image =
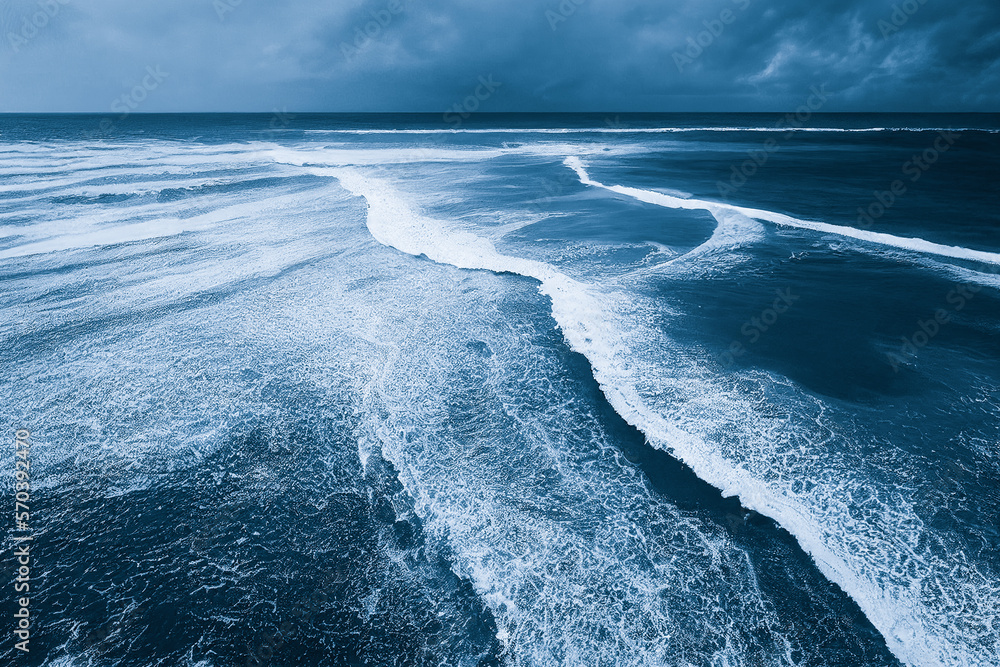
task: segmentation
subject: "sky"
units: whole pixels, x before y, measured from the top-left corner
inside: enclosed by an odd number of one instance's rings
[[[825,94],[822,111],[1000,111],[1000,3],[996,0],[772,0],[119,0],[0,0],[0,112],[110,112],[126,107],[135,112],[225,111],[445,112],[457,105],[483,112],[544,111],[780,111],[798,108],[818,89]]]

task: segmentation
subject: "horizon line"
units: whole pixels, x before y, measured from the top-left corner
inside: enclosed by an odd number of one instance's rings
[[[256,115],[280,113],[285,114],[318,115],[405,115],[438,116],[449,112],[433,111],[329,111],[272,109],[261,111],[131,111],[127,116],[200,115]],[[633,115],[732,114],[775,114],[796,113],[795,108],[763,111],[500,111],[467,113],[468,117],[506,116],[513,115],[613,115],[618,116]],[[813,116],[860,114],[926,115],[1000,115],[1000,111],[856,111],[834,111],[812,112]],[[114,111],[0,111],[0,116],[65,116],[122,115]]]

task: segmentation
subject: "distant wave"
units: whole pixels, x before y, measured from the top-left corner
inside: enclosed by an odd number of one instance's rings
[[[373,420],[378,438],[397,424],[422,419],[426,414],[410,413],[412,392],[406,378],[416,376],[405,353],[366,356],[347,354],[342,350],[366,350],[365,346],[342,348],[322,342],[356,337],[376,346],[392,347],[395,341],[391,336],[377,336],[372,322],[394,320],[404,325],[386,325],[381,331],[388,334],[413,321],[411,314],[438,308],[433,298],[410,310],[394,310],[412,296],[406,293],[397,303],[361,300],[352,286],[364,280],[406,279],[425,288],[412,294],[421,296],[441,289],[434,277],[408,271],[417,263],[400,262],[399,271],[380,263],[384,259],[396,260],[392,253],[376,247],[367,234],[380,243],[406,253],[453,266],[527,276],[540,282],[539,291],[551,299],[552,314],[570,347],[585,356],[608,401],[617,412],[647,435],[650,445],[663,449],[689,464],[697,474],[729,495],[738,495],[745,506],[759,510],[780,522],[815,560],[823,573],[848,593],[886,639],[886,643],[900,659],[913,666],[948,665],[958,667],[992,664],[998,645],[993,632],[1000,591],[994,577],[985,576],[958,553],[926,552],[924,541],[934,537],[933,527],[924,525],[907,501],[891,503],[895,496],[878,496],[878,481],[854,474],[855,468],[840,466],[803,448],[801,458],[790,445],[809,441],[794,431],[810,418],[797,402],[780,403],[771,395],[766,401],[787,410],[794,417],[775,416],[770,424],[757,416],[744,383],[732,389],[725,378],[716,378],[706,356],[700,350],[684,356],[686,342],[673,347],[668,337],[644,339],[647,312],[641,309],[644,303],[624,290],[610,293],[602,281],[569,273],[574,267],[501,253],[490,239],[497,230],[514,228],[521,213],[517,206],[497,208],[496,221],[506,221],[508,212],[515,223],[477,228],[464,217],[461,225],[420,213],[418,203],[393,188],[392,165],[404,164],[395,176],[410,189],[428,194],[430,190],[414,177],[414,162],[444,162],[456,165],[453,171],[438,170],[435,165],[426,165],[426,173],[436,173],[445,193],[455,173],[473,171],[468,165],[514,154],[553,155],[557,158],[532,161],[572,182],[573,197],[588,192],[614,204],[591,188],[599,188],[667,208],[707,211],[719,222],[711,238],[689,252],[667,259],[664,264],[710,265],[715,269],[735,254],[730,249],[765,239],[764,233],[769,223],[850,237],[881,247],[890,246],[907,252],[892,255],[923,262],[938,262],[925,256],[969,259],[968,252],[996,258],[1000,255],[800,219],[775,212],[677,196],[649,190],[601,183],[590,178],[583,161],[590,155],[608,157],[604,144],[619,152],[630,143],[649,145],[647,141],[579,141],[575,149],[566,149],[572,140],[529,141],[517,149],[424,149],[418,145],[395,148],[324,149],[306,152],[253,144],[211,154],[202,148],[173,153],[152,147],[148,151],[105,156],[83,152],[84,158],[77,158],[75,150],[60,154],[58,171],[46,170],[42,161],[37,173],[57,177],[49,181],[21,171],[23,156],[9,153],[6,161],[0,157],[0,174],[5,168],[17,176],[0,190],[23,202],[13,209],[31,224],[0,230],[0,239],[7,238],[21,245],[0,249],[0,261],[35,254],[171,237],[192,232],[205,232],[205,237],[170,246],[150,243],[134,249],[134,253],[156,251],[141,263],[132,263],[132,255],[117,249],[95,257],[37,258],[16,265],[34,265],[47,271],[66,266],[73,271],[52,281],[29,277],[16,279],[34,283],[47,292],[37,308],[76,303],[73,289],[53,289],[106,273],[98,261],[113,260],[123,268],[107,267],[110,276],[123,282],[123,289],[108,291],[107,300],[115,303],[112,313],[130,312],[124,304],[142,304],[142,309],[184,303],[201,308],[201,294],[225,296],[230,285],[242,295],[247,278],[276,275],[322,254],[338,259],[319,276],[337,275],[326,291],[316,291],[306,278],[285,310],[297,313],[287,321],[302,329],[293,331],[282,325],[272,339],[272,327],[261,321],[267,343],[281,349],[290,340],[307,341],[311,351],[322,347],[330,356],[307,364],[318,386],[325,386],[337,355],[356,360],[366,370],[357,374],[359,386],[375,377],[364,389],[374,398],[365,407],[373,414],[390,402],[383,386],[397,384],[399,418]],[[646,552],[633,546],[646,542],[643,532],[624,536],[626,523],[609,523],[605,537],[621,550],[605,549],[604,544],[581,532],[578,542],[562,541],[569,532],[554,531],[547,539],[558,548],[534,548],[527,556],[508,548],[519,540],[496,543],[469,541],[456,559],[466,566],[455,570],[470,578],[480,593],[491,580],[495,586],[484,599],[491,608],[508,610],[497,614],[500,642],[547,641],[554,636],[570,647],[599,645],[609,653],[640,652],[636,647],[654,645],[649,628],[673,628],[676,617],[655,615],[659,607],[641,607],[634,600],[685,599],[680,612],[697,611],[687,617],[690,627],[710,628],[713,638],[726,638],[725,655],[701,662],[716,664],[766,664],[747,656],[729,660],[726,655],[737,655],[741,645],[730,646],[723,626],[715,624],[731,609],[749,609],[749,613],[730,616],[729,622],[741,629],[761,630],[755,619],[770,620],[762,596],[749,596],[732,605],[725,596],[745,589],[720,588],[708,602],[673,584],[679,581],[719,581],[710,578],[715,569],[696,570],[702,563],[690,560],[690,555],[715,550],[717,543],[710,533],[702,532],[694,522],[682,521],[664,525],[666,534],[675,536],[679,548],[669,561],[678,563],[684,570],[671,570],[669,579],[659,573],[647,575]],[[530,537],[563,519],[534,524],[492,521],[506,510],[502,496],[496,503],[475,483],[464,489],[450,477],[430,488],[442,513],[441,525],[456,531],[448,538],[458,544],[461,538],[455,516],[478,525],[463,524],[467,534],[498,535],[502,525],[528,526]],[[160,202],[133,202],[126,208],[92,206],[81,210],[82,199],[70,206],[68,201],[52,206],[54,198],[143,193],[152,197],[165,189],[179,187],[192,198],[171,196]],[[264,158],[304,168],[323,179],[303,179],[318,187],[309,194],[288,190],[287,174],[299,174],[300,169],[278,169],[274,178],[261,180],[256,165]],[[616,576],[619,582],[634,574],[634,579],[625,581],[630,590],[641,590],[644,597],[624,598],[619,608],[581,598],[578,592],[605,591],[604,585]],[[819,459],[816,465],[803,464],[797,469],[782,464],[778,480],[763,476],[752,462],[771,458],[769,447],[788,438],[787,461]],[[733,431],[746,455],[741,461],[697,427],[709,422]],[[604,487],[604,478],[588,477],[580,491],[613,498],[625,481],[612,475]],[[787,493],[796,487],[785,479],[803,470],[831,473],[808,477],[809,491]],[[733,569],[725,551],[714,554],[726,574],[725,583],[739,580],[745,570]],[[408,432],[384,438],[400,450],[417,450]],[[496,390],[501,398],[511,366],[495,365]],[[590,522],[591,508],[605,509],[600,503],[579,508],[580,525]],[[850,512],[859,506],[850,494],[866,490],[862,517]],[[550,650],[554,642],[525,657],[525,663],[542,663],[542,650]],[[401,479],[418,478],[399,457],[397,465]],[[182,259],[172,260],[166,251],[191,244]],[[695,406],[689,411],[672,412],[663,408],[670,402]],[[338,246],[327,246],[317,232],[317,221],[329,238],[338,238]],[[510,346],[526,349],[524,360],[535,363],[520,337],[510,339]],[[622,504],[607,504],[608,517],[623,517]],[[427,428],[418,445],[441,439],[433,429]],[[566,560],[567,545],[578,547],[579,563]],[[567,565],[573,568],[559,580],[546,573]],[[564,160],[579,177],[582,188],[561,164],[566,155],[583,156]],[[365,315],[369,303],[377,303],[379,313],[391,312],[393,316]],[[424,395],[424,404],[445,404],[445,396]],[[580,469],[591,474],[596,468],[588,458],[580,457]],[[590,663],[625,664],[604,654]],[[940,262],[951,270],[974,273],[958,263]],[[702,548],[698,543],[689,549],[678,543],[707,537]],[[255,184],[252,196],[241,188],[225,189],[242,183]],[[549,436],[541,424],[528,423],[524,428],[538,428],[540,439]],[[518,441],[502,453],[519,454],[524,442]],[[346,196],[345,191],[366,198],[371,208]],[[486,326],[493,326],[493,311],[486,317],[474,316]],[[364,466],[369,452],[359,440],[358,448]],[[192,404],[193,415],[181,424],[196,423],[198,404]],[[464,301],[465,285],[454,301],[461,306],[474,300]],[[549,589],[530,589],[536,581],[550,582]],[[530,625],[528,615],[551,611]],[[435,467],[433,473],[424,473],[424,485],[442,470]],[[340,277],[369,276],[344,285]],[[479,196],[478,191],[455,193],[456,198]],[[563,661],[583,661],[583,653],[574,653]],[[657,662],[681,658],[669,653],[661,654]],[[677,418],[698,413],[703,422]],[[232,308],[246,308],[249,301],[241,298]],[[427,450],[426,461],[436,461],[436,451]],[[426,493],[428,487],[415,486],[407,491]],[[790,646],[787,660],[775,664],[794,664]],[[649,242],[661,252],[672,252],[668,247]],[[659,581],[670,581],[673,589],[660,588]],[[589,578],[578,577],[579,572],[598,572]],[[646,517],[668,505],[654,505]],[[508,334],[498,332],[496,340],[505,341]],[[385,452],[391,454],[393,445],[382,444]],[[492,484],[498,476],[481,476]],[[549,512],[541,504],[530,510]],[[551,321],[546,318],[541,322],[551,331]],[[513,178],[503,186],[517,188]],[[504,617],[515,619],[514,625],[505,624]],[[100,363],[91,365],[104,370],[109,365]],[[590,617],[578,611],[589,606]],[[127,156],[129,167],[118,169]],[[521,596],[504,597],[512,590]],[[651,619],[647,626],[634,621]],[[635,207],[622,199],[618,205]],[[131,316],[125,326],[135,327]],[[494,533],[481,528],[489,523]],[[402,370],[390,374],[395,364]],[[467,505],[458,502],[476,497]],[[564,630],[571,640],[558,635]],[[201,313],[192,322],[205,319]],[[666,632],[653,637],[658,642]],[[511,200],[521,196],[514,190]],[[120,178],[130,174],[141,178]]]
[[[581,160],[576,157],[567,157],[564,163],[575,171],[583,184],[604,189],[629,196],[644,202],[675,209],[704,210],[715,215],[722,212],[736,212],[749,218],[771,222],[778,225],[805,229],[852,238],[863,241],[921,253],[956,259],[976,261],[1000,266],[1000,254],[961,247],[944,245],[917,238],[904,237],[815,221],[803,220],[776,212],[696,199],[687,199],[648,190],[618,185],[607,185],[591,179]]]
[[[706,132],[756,132],[779,133],[789,132],[842,133],[911,132],[938,132],[942,131],[1000,133],[1000,129],[978,128],[908,127],[827,128],[821,127],[752,127],[726,126],[724,127],[648,127],[644,128],[608,127],[576,128],[438,128],[410,129],[315,129],[305,130],[285,129],[280,131],[295,132],[299,131],[309,134],[380,135],[412,134],[419,135],[442,134],[579,134],[591,133],[604,134],[683,133]]]
[[[976,656],[974,632],[966,637],[941,624],[936,603],[925,600],[912,587],[922,581],[886,575],[880,558],[890,563],[898,547],[893,537],[920,525],[906,507],[886,508],[887,524],[861,525],[851,516],[841,516],[835,499],[826,504],[811,504],[806,497],[784,492],[781,486],[763,482],[750,471],[734,463],[702,436],[678,425],[658,410],[639,389],[642,364],[625,342],[627,337],[605,296],[590,285],[574,280],[547,263],[501,254],[489,240],[416,213],[387,183],[353,169],[321,169],[316,172],[335,176],[347,190],[369,201],[367,225],[375,240],[406,253],[461,268],[517,274],[539,280],[541,293],[552,299],[552,313],[571,348],[586,357],[608,401],[624,419],[644,432],[654,446],[674,453],[704,479],[723,491],[724,495],[737,495],[744,505],[773,518],[792,533],[826,576],[851,595],[882,635],[895,655],[909,665],[963,665],[982,664]],[[581,165],[569,160],[585,183],[629,194],[639,194],[671,207],[709,210],[723,223],[737,222],[742,215],[785,223],[785,216],[764,211],[682,199],[621,186],[604,186],[589,179]],[[870,554],[853,554],[848,541],[841,541],[836,531],[863,532],[874,540]],[[716,410],[740,410],[739,398],[701,387],[715,397]],[[926,564],[930,577],[945,571],[948,564],[936,561]],[[997,594],[987,586],[977,588],[985,606]],[[972,586],[978,573],[963,572],[959,584]],[[836,226],[810,222],[823,230],[841,231]],[[851,486],[830,491],[849,494]],[[906,539],[920,540],[920,530]],[[788,217],[788,225],[800,222]]]

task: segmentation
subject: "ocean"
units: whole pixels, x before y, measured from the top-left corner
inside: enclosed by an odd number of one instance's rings
[[[987,666],[1000,662],[1000,115],[791,114],[361,115],[6,115],[0,117],[0,416],[8,434],[3,503],[15,505],[16,451],[30,452],[30,525],[4,525],[3,663],[67,667],[116,665],[801,666]],[[30,538],[30,653],[16,647],[17,551]]]

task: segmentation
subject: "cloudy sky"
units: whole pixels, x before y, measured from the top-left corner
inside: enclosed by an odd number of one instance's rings
[[[124,94],[137,111],[445,111],[487,81],[499,86],[480,111],[775,111],[795,108],[808,98],[812,86],[824,86],[831,96],[823,111],[1000,111],[1000,2],[993,0],[735,0],[250,0],[0,0],[0,111],[108,112]]]

